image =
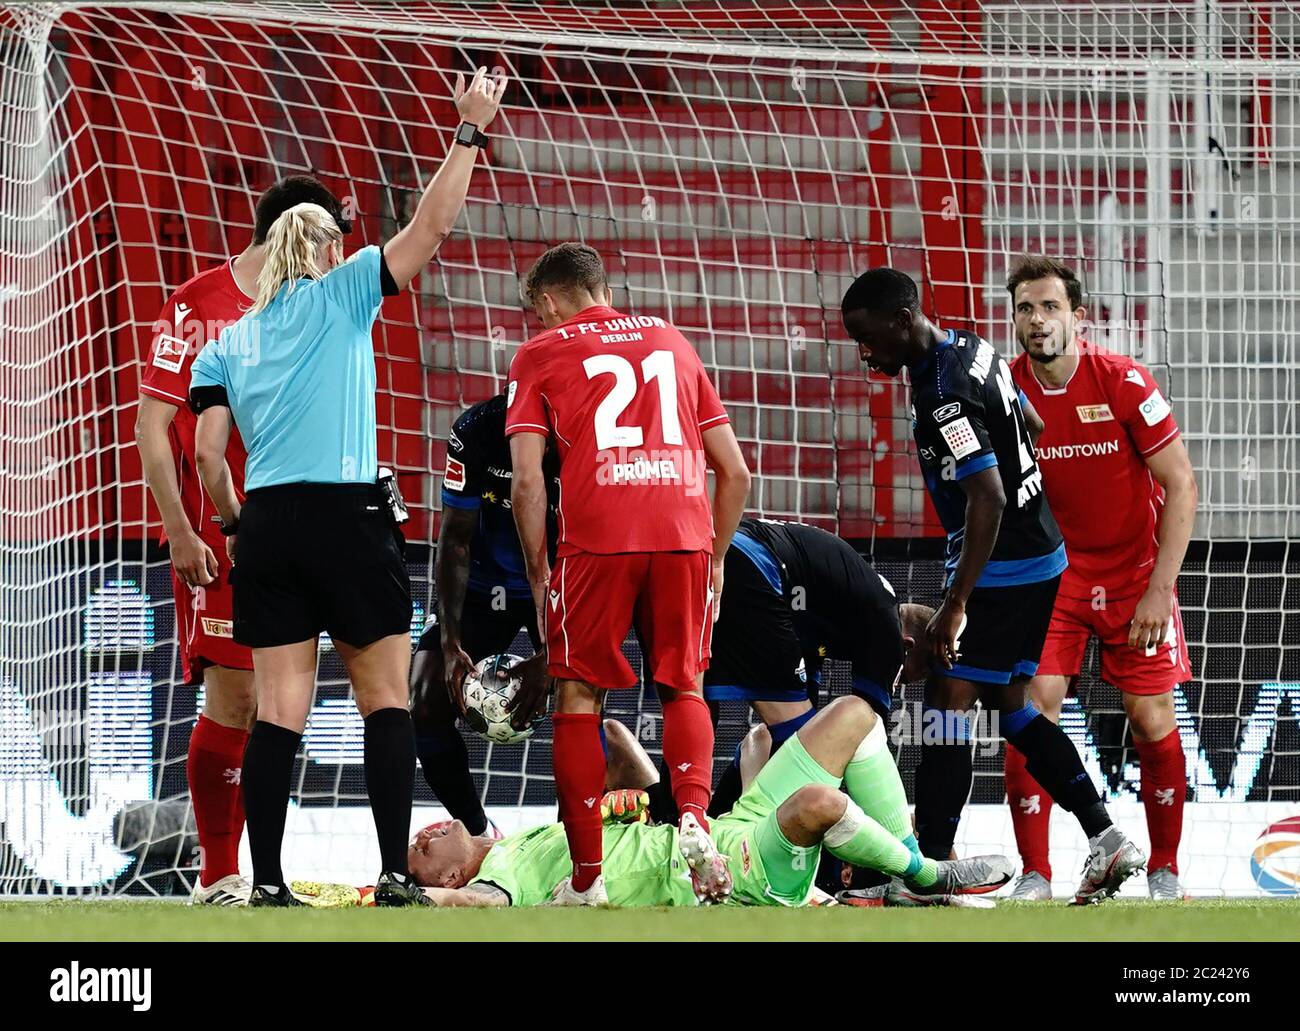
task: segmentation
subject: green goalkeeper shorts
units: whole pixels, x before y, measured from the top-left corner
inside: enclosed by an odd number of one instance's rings
[[[813,759],[796,735],[787,740],[767,762],[730,812],[711,822],[715,843],[729,856],[734,885],[732,900],[738,904],[800,906],[806,904],[813,890],[821,846],[797,846],[789,842],[778,824],[777,808],[802,787],[815,784],[838,788],[842,779],[826,771]]]

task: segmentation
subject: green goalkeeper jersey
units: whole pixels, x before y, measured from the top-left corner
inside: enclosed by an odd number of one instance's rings
[[[688,869],[679,851],[677,828],[667,825],[613,825],[603,827],[603,871],[610,903],[617,906],[693,906],[697,904]],[[572,866],[563,826],[557,823],[510,835],[492,847],[472,883],[489,883],[507,892],[513,906],[535,906],[550,900],[554,887],[571,872]]]

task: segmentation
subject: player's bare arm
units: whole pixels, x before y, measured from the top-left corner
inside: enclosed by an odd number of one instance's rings
[[[384,245],[384,259],[398,288],[404,290],[433,257],[441,243],[450,235],[464,204],[479,148],[453,143],[442,166],[430,182],[420,200],[412,221]],[[458,73],[454,97],[456,108],[462,119],[484,130],[495,117],[508,80],[489,78],[486,67],[479,67],[466,88],[463,75]]]
[[[456,711],[464,713],[463,681],[466,675],[473,667],[473,661],[461,646],[461,619],[469,577],[470,547],[478,522],[478,511],[447,506],[443,509],[437,544],[434,574],[438,600],[437,608],[443,663],[443,677],[448,695]]]
[[[1165,501],[1157,532],[1158,552],[1146,592],[1136,608],[1130,629],[1129,645],[1140,648],[1152,647],[1164,640],[1171,619],[1176,578],[1184,559],[1193,528],[1198,498],[1196,477],[1183,442],[1180,437],[1146,459],[1146,465],[1165,492]]]
[[[538,433],[520,432],[511,436],[512,480],[511,503],[523,555],[540,625],[545,609],[546,592],[550,577],[546,522],[547,500],[543,461],[547,439]]]
[[[724,559],[744,510],[750,487],[751,475],[729,422],[704,430],[702,439],[708,463],[715,475],[715,491],[713,501],[714,542],[713,547],[713,621],[717,620],[720,610],[723,585],[723,569]]]
[[[437,907],[472,907],[476,908],[505,907],[510,905],[509,895],[494,885],[480,882],[459,888],[423,888],[424,893]]]
[[[240,507],[231,473],[225,457],[233,426],[233,415],[228,407],[214,406],[204,410],[198,417],[195,438],[195,462],[201,480],[223,523],[229,525],[238,521]],[[233,562],[235,536],[227,537],[228,551]]]
[[[547,544],[547,495],[543,462],[547,441],[541,434],[522,432],[510,436],[512,468],[511,504],[543,641],[545,637],[543,621],[550,571]],[[546,653],[544,648],[515,670],[523,682],[508,707],[515,729],[523,729],[544,706],[552,688],[552,682],[546,672]]]
[[[927,629],[932,640],[935,658],[946,668],[951,669],[957,657],[956,642],[965,612],[965,606],[991,555],[996,541],[1006,499],[998,469],[994,466],[965,477],[960,482],[967,499],[962,547],[953,580]]]
[[[174,458],[168,437],[168,431],[178,407],[142,392],[135,428],[135,439],[141,458],[144,477],[157,506],[168,539],[171,560],[182,580],[191,587],[207,585],[214,579],[219,569],[216,557],[190,524],[182,506]]]

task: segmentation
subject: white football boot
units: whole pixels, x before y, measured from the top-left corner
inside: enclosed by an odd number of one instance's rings
[[[1083,868],[1083,878],[1071,904],[1080,905],[1098,903],[1116,894],[1127,879],[1146,866],[1146,855],[1116,827],[1111,826],[1101,834],[1089,839],[1090,855]]]
[[[1184,901],[1187,897],[1178,877],[1171,867],[1163,867],[1149,873],[1147,879],[1149,896],[1154,901]]]
[[[719,904],[727,901],[733,891],[733,881],[727,865],[727,857],[718,850],[713,840],[694,815],[688,812],[681,817],[679,828],[679,849],[691,873],[693,891],[701,905]]]
[[[556,885],[550,900],[541,905],[555,907],[587,907],[608,906],[609,902],[604,882],[603,875],[599,875],[584,893],[573,889],[571,876],[566,878]]]
[[[1040,873],[1036,871],[1026,871],[1019,876],[1007,898],[1010,901],[1024,902],[1035,901],[1050,901],[1053,896],[1050,882]]]
[[[232,874],[220,879],[209,886],[204,887],[196,880],[190,899],[190,905],[239,906],[247,906],[251,892],[251,885],[238,874]]]

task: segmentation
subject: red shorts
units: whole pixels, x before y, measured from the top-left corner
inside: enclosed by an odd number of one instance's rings
[[[629,630],[635,625],[652,679],[675,690],[694,690],[698,676],[709,664],[712,628],[712,560],[709,552],[641,552],[604,555],[578,552],[558,559],[551,576],[545,618],[551,676],[582,681],[603,690],[635,687],[639,680],[622,649]]]
[[[1089,639],[1095,634],[1100,644],[1102,679],[1126,693],[1138,695],[1156,695],[1168,692],[1176,685],[1192,679],[1180,611],[1175,597],[1171,621],[1163,642],[1147,649],[1129,647],[1128,641],[1131,621],[1141,597],[1140,593],[1095,608],[1092,599],[1057,597],[1037,673],[1041,675],[1078,676]]]
[[[217,557],[219,568],[217,576],[212,582],[201,587],[191,588],[181,579],[173,566],[171,570],[176,608],[176,622],[179,652],[183,679],[186,684],[201,683],[204,667],[211,665],[243,670],[253,670],[251,650],[235,641],[233,635],[233,592],[229,577],[231,567],[227,556],[224,537],[215,541],[203,538]]]

